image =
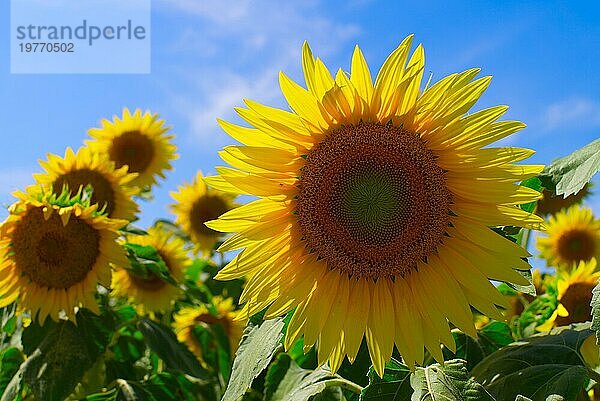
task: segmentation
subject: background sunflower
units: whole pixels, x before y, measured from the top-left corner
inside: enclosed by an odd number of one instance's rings
[[[147,110],[143,115],[141,109],[136,109],[133,116],[126,107],[121,118],[115,116],[112,122],[106,119],[102,120],[102,127],[90,129],[88,133],[94,139],[86,141],[91,150],[114,162],[117,168],[127,166],[130,173],[137,173],[137,177],[128,184],[145,189],[156,183],[157,177],[165,178],[164,171],[172,169],[171,161],[178,158],[175,145],[170,141],[175,137],[166,134],[170,128],[164,126],[164,120],[159,119],[158,114],[152,114]]]
[[[176,217],[175,223],[178,224],[191,239],[195,246],[194,248],[196,253],[201,253],[205,256],[209,256],[212,252],[221,234],[205,225],[206,222],[213,220],[234,207],[233,201],[236,196],[226,192],[210,189],[205,183],[201,172],[198,172],[194,180],[191,184],[186,183],[178,188],[178,192],[171,192],[171,196],[177,203],[171,205],[171,209]]]
[[[0,307],[5,307],[17,299],[20,311],[28,311],[43,324],[47,316],[57,321],[62,311],[72,320],[76,307],[85,307],[99,313],[94,295],[98,284],[109,288],[111,276],[111,264],[127,265],[124,250],[116,243],[117,229],[124,225],[126,221],[111,219],[97,213],[98,205],[81,204],[78,199],[65,192],[58,198],[52,193],[35,192],[30,188],[30,194],[18,193],[19,200],[11,206],[9,216],[0,227],[0,271],[2,278],[0,285]]]
[[[140,314],[158,312],[165,312],[170,309],[173,303],[181,293],[179,286],[168,282],[151,271],[138,272],[132,269],[118,265],[113,275],[111,287],[114,296],[126,298],[135,305]],[[175,280],[177,284],[183,282],[185,269],[191,264],[190,260],[185,249],[185,242],[172,234],[158,228],[148,228],[148,235],[127,235],[126,240],[127,244],[131,244],[152,247],[158,254],[163,262],[170,276]]]

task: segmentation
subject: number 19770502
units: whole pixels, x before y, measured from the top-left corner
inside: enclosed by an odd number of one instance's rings
[[[50,42],[27,42],[25,43],[20,43],[19,48],[21,52],[29,53],[33,52],[42,53],[42,52],[51,53],[74,53],[74,43]]]

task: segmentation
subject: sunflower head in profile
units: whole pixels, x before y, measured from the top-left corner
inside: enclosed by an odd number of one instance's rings
[[[557,213],[572,206],[580,204],[586,197],[590,195],[590,185],[588,182],[580,191],[565,198],[559,195],[557,195],[552,191],[545,189],[543,191],[543,197],[539,199],[537,204],[536,213],[541,216],[552,215]]]
[[[72,319],[76,308],[85,307],[98,313],[95,295],[98,283],[108,289],[111,278],[111,264],[126,264],[127,259],[123,248],[116,242],[118,231],[126,222],[109,218],[98,212],[98,205],[82,199],[80,195],[72,197],[66,190],[59,197],[53,193],[44,193],[41,186],[36,194],[31,186],[27,193],[15,193],[19,200],[10,207],[8,217],[0,227],[0,308],[16,300],[21,311],[31,311],[31,316],[43,323],[48,316],[57,321],[62,311]]]
[[[213,220],[234,207],[233,201],[235,197],[228,193],[208,188],[205,183],[201,172],[198,172],[194,180],[191,184],[186,183],[178,188],[178,192],[171,192],[171,197],[177,202],[170,207],[176,218],[176,222],[191,239],[195,243],[195,253],[201,253],[205,256],[209,256],[218,240],[221,236],[221,233],[205,226],[206,222]]]
[[[165,178],[164,171],[172,169],[171,161],[177,158],[176,147],[172,142],[173,136],[166,134],[169,129],[157,114],[152,114],[147,110],[143,115],[140,109],[136,109],[133,116],[126,107],[121,118],[115,116],[112,122],[106,119],[101,122],[102,127],[90,129],[88,133],[94,139],[86,142],[91,150],[113,161],[117,168],[128,166],[129,173],[138,173],[137,177],[131,181],[129,185],[146,188],[156,183],[157,177]]]
[[[579,323],[591,320],[591,311],[592,290],[598,283],[600,276],[600,272],[596,271],[597,265],[596,259],[592,257],[591,261],[574,264],[571,270],[566,269],[562,270],[558,273],[558,300],[560,304],[551,317],[542,325],[536,328],[540,331],[546,331],[556,326],[565,326],[574,323]]]
[[[145,277],[136,274],[130,269],[117,266],[114,272],[111,286],[113,296],[127,298],[136,308],[140,314],[159,312],[165,312],[170,309],[172,302],[180,295],[181,289],[148,271],[149,276]],[[152,247],[156,250],[169,272],[176,282],[183,282],[185,269],[192,263],[185,249],[185,242],[172,234],[158,228],[150,228],[147,235],[127,235],[126,243]]]
[[[594,217],[591,209],[578,206],[573,206],[550,217],[547,227],[547,236],[538,238],[537,245],[541,255],[546,261],[546,265],[561,269],[568,268],[582,261],[589,261],[594,257],[600,260],[600,221]]]
[[[245,325],[245,320],[239,316],[239,312],[235,310],[235,306],[231,298],[224,299],[220,296],[215,296],[212,300],[214,307],[214,313],[210,312],[206,305],[195,306],[191,307],[184,307],[174,315],[173,328],[179,341],[185,344],[196,357],[204,364],[202,349],[194,331],[196,326],[211,326],[217,324],[221,325],[229,340],[230,354],[234,355],[242,336]]]
[[[81,148],[75,153],[71,148],[67,148],[64,157],[49,154],[47,161],[39,161],[46,172],[34,175],[37,182],[45,187],[49,191],[59,194],[67,187],[71,195],[75,195],[79,190],[88,186],[92,187],[91,204],[98,204],[99,210],[104,210],[109,218],[134,220],[139,208],[132,198],[138,191],[127,186],[137,175],[127,173],[127,167],[115,169],[113,163],[97,154],[92,153],[88,148]]]
[[[355,49],[349,76],[341,69],[333,76],[305,44],[302,61],[307,90],[281,72],[279,85],[293,112],[272,108],[250,101],[237,111],[252,127],[220,122],[225,131],[245,146],[227,146],[220,155],[232,168],[217,168],[219,175],[205,180],[215,188],[261,198],[235,209],[206,225],[216,230],[236,233],[219,248],[225,250],[244,249],[216,276],[221,279],[248,277],[241,300],[248,316],[268,307],[265,318],[277,317],[295,308],[284,342],[287,349],[303,335],[306,348],[318,344],[318,362],[328,362],[335,372],[346,355],[352,363],[365,336],[375,370],[381,375],[395,345],[409,366],[423,362],[425,346],[438,361],[444,360],[439,342],[456,349],[447,321],[472,335],[476,335],[470,306],[495,319],[504,319],[496,306],[506,306],[506,301],[488,279],[528,284],[515,269],[529,269],[526,250],[493,232],[489,226],[508,225],[540,229],[543,219],[516,206],[539,199],[539,192],[513,183],[538,174],[544,166],[516,164],[534,153],[526,149],[489,147],[492,143],[525,127],[519,121],[496,121],[508,108],[499,106],[467,114],[490,83],[490,77],[477,78],[478,68],[454,74],[421,91],[425,52],[420,44],[411,55],[411,35],[386,59],[374,82],[360,48]]]

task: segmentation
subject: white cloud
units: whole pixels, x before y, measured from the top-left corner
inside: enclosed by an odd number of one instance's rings
[[[161,0],[160,4],[166,12],[180,11],[193,16],[193,21],[186,26],[182,26],[179,39],[172,44],[173,70],[170,74],[180,81],[178,87],[169,88],[176,109],[185,114],[193,137],[204,146],[220,146],[230,140],[221,132],[216,123],[216,118],[235,119],[233,107],[242,105],[242,99],[247,98],[277,106],[283,103],[278,84],[278,71],[284,70],[292,75],[299,72],[301,46],[304,40],[308,40],[316,55],[327,58],[334,57],[341,47],[352,49],[349,40],[355,38],[361,30],[355,25],[336,22],[327,15],[322,4],[317,1],[298,2],[248,1],[226,1],[222,2],[183,0]],[[181,64],[176,61],[179,56],[189,58],[189,54],[196,54],[194,63]],[[345,67],[350,62],[345,60]]]
[[[547,107],[542,116],[542,123],[544,128],[548,131],[564,127],[568,125],[580,127],[595,128],[600,126],[600,102],[583,97],[573,97],[554,103]]]

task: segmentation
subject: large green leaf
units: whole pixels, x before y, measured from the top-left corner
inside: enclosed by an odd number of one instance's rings
[[[470,376],[467,370],[465,360],[456,359],[445,362],[443,366],[436,364],[428,366],[424,368],[418,368],[411,377],[410,382],[414,392],[411,398],[412,401],[436,401],[440,400],[449,401],[494,401],[490,394],[476,381]]]
[[[444,359],[462,359],[466,361],[467,370],[471,371],[482,359],[501,348],[513,342],[514,340],[511,334],[510,326],[503,322],[494,321],[479,330],[477,338],[473,338],[457,330],[453,330],[452,334],[456,344],[456,353],[452,353],[449,349],[444,348]]]
[[[597,344],[600,344],[600,283],[593,288],[592,295],[591,306],[592,312],[592,320],[591,329],[595,331],[596,335],[596,340]]]
[[[71,393],[82,378],[86,370],[90,368],[94,361],[94,355],[90,354],[86,342],[81,333],[71,321],[62,321],[56,324],[23,365],[23,378],[37,399],[48,401],[61,401]]]
[[[14,375],[18,372],[19,368],[24,361],[24,357],[21,351],[15,347],[10,347],[3,350],[0,354],[0,394],[3,394],[5,390],[9,384]]]
[[[369,372],[369,385],[362,390],[360,398],[361,401],[401,401],[408,400],[412,393],[412,388],[410,384],[410,369],[398,361],[393,359],[386,364],[383,378],[380,378],[372,368]]]
[[[180,371],[195,377],[204,379],[208,377],[206,370],[202,368],[195,356],[188,350],[186,346],[178,341],[175,334],[167,327],[142,317],[138,323],[138,328],[143,334],[148,345],[164,362],[169,368]]]
[[[230,381],[223,397],[221,401],[238,401],[246,392],[251,386],[255,378],[268,366],[270,362],[281,347],[281,340],[283,336],[282,330],[284,326],[283,318],[264,321],[261,325],[257,326],[250,324],[246,329],[234,361]]]
[[[125,248],[127,251],[130,264],[129,268],[133,274],[143,278],[156,277],[172,285],[177,286],[177,282],[170,273],[164,261],[155,247],[148,245],[141,245],[129,243],[125,243]]]
[[[292,359],[284,376],[277,386],[277,388],[270,398],[266,398],[267,401],[308,401],[311,397],[319,395],[329,388],[335,387],[339,380],[326,367],[320,367],[313,371],[300,368]],[[335,396],[334,393],[329,392],[325,399],[330,399]]]
[[[472,373],[478,381],[482,383],[489,392],[500,400],[514,399],[519,395],[530,398],[534,401],[545,401],[550,395],[559,395],[564,397],[565,401],[574,400],[589,380],[583,360],[579,352],[579,348],[585,339],[593,334],[588,324],[566,329],[564,328],[555,329],[547,335],[537,335],[507,346],[489,356],[476,366]]]
[[[565,197],[578,192],[583,188],[600,169],[600,139],[598,139],[567,156],[554,160],[540,175],[543,185],[547,188],[551,189],[555,188],[556,194]]]

